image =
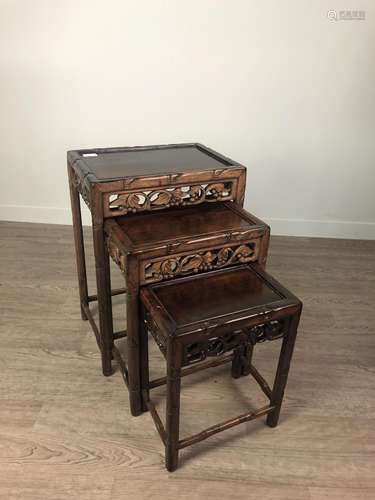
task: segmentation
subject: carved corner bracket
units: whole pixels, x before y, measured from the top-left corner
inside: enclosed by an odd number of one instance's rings
[[[113,242],[108,236],[106,239],[106,243],[109,255],[118,266],[123,274],[126,270],[126,256],[121,251]]]
[[[91,197],[89,185],[85,182],[85,177],[81,178],[74,169],[75,168],[71,168],[71,177],[73,185],[78,191],[81,195],[86,204],[90,209],[91,207]]]

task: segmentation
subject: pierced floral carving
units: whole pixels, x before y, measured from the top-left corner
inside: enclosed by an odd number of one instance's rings
[[[201,361],[209,357],[219,356],[242,346],[251,345],[269,340],[275,340],[286,335],[285,323],[281,321],[272,321],[267,323],[253,327],[227,333],[221,336],[217,336],[211,337],[206,340],[201,342],[197,342],[187,345],[185,349],[185,364],[189,364]]]
[[[115,244],[108,238],[106,240],[109,255],[119,267],[122,273],[125,273],[125,268],[126,258],[125,256]]]
[[[166,258],[149,263],[144,264],[144,282],[148,283],[158,281],[174,278],[178,276],[187,275],[240,263],[245,263],[255,261],[257,257],[257,243],[254,241],[234,247],[227,247],[206,251],[198,252],[194,254]]]
[[[232,194],[233,186],[232,182],[223,182],[221,183],[202,184],[189,186],[172,187],[161,189],[128,193],[118,193],[109,195],[108,204],[110,213],[114,215],[156,210],[177,206],[195,205],[204,202],[221,201],[234,199]]]

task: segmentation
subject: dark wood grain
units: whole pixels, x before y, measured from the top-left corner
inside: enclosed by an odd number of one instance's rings
[[[83,150],[78,150],[79,160],[86,165],[88,170],[100,181],[113,179],[161,174],[165,172],[172,173],[218,169],[238,164],[214,152],[210,153],[203,145],[191,144],[181,144],[179,145],[153,146],[121,148],[110,148]]]

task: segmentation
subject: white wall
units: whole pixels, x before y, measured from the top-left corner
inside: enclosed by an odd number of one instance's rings
[[[42,222],[70,223],[65,157],[66,150],[76,148],[196,141],[202,142],[248,166],[246,207],[271,223],[273,234],[375,238],[375,81],[375,3],[370,1],[351,1],[350,9],[366,10],[366,21],[329,21],[327,9],[348,9],[347,2],[331,0],[260,1],[242,0],[101,0],[0,0],[0,142],[0,219]]]

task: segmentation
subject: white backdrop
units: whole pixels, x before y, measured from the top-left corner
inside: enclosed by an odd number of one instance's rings
[[[270,222],[273,234],[375,238],[375,57],[375,9],[372,1],[351,1],[350,9],[365,11],[365,20],[329,20],[326,11],[347,9],[347,2],[319,0],[272,1],[230,0],[101,0],[0,0],[0,143],[0,219],[58,223],[70,223],[65,153],[67,149],[93,147],[199,141],[248,166],[246,208]]]

